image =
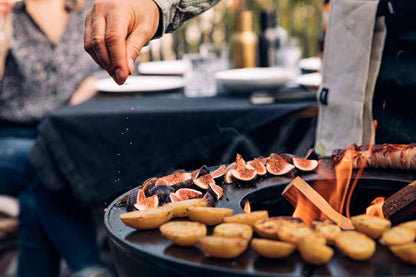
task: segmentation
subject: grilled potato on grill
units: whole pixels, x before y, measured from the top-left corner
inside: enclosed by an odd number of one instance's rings
[[[214,236],[225,237],[229,237],[240,238],[248,240],[250,240],[253,234],[252,227],[248,225],[239,223],[222,223],[214,228],[213,233]]]
[[[199,239],[198,243],[203,250],[211,256],[217,258],[229,259],[234,258],[238,256],[244,252],[247,248],[248,244],[248,240],[244,239],[212,236],[206,236]]]
[[[376,239],[380,238],[385,231],[389,230],[391,226],[391,222],[389,220],[380,218],[378,217],[361,214],[363,215],[352,216],[351,221],[357,231],[361,232],[374,239]]]
[[[336,237],[342,232],[340,227],[330,220],[326,219],[324,220],[316,220],[312,223],[312,227],[315,233],[319,236],[326,238],[327,242],[329,245],[333,245],[335,242]]]
[[[225,223],[239,223],[246,224],[252,226],[253,226],[256,221],[261,220],[268,218],[268,211],[264,210],[260,211],[257,211],[249,213],[243,213],[234,215],[229,217],[225,217],[224,220]]]
[[[233,214],[233,210],[228,208],[203,207],[189,207],[188,209],[187,207],[188,213],[188,215],[190,220],[199,222],[203,223],[207,225],[215,225],[219,224],[223,222],[224,217],[230,216]]]
[[[197,244],[199,238],[206,236],[207,232],[207,229],[205,225],[197,222],[181,221],[173,221],[164,224],[159,228],[162,235],[174,243],[180,246],[193,246]]]
[[[395,255],[405,262],[415,265],[416,265],[416,243],[410,243],[408,244],[391,246],[390,249],[394,254]]]
[[[396,226],[389,230],[383,233],[383,234],[379,242],[388,246],[399,245],[406,244],[414,242],[416,236],[415,232],[411,229],[406,228],[398,226]]]
[[[321,237],[320,238],[313,234],[314,235],[308,235],[303,237],[298,240],[297,247],[304,261],[310,264],[317,265],[322,265],[327,263],[332,257],[334,253],[333,249],[326,245],[326,240]]]
[[[360,261],[369,259],[374,253],[376,245],[374,240],[373,240],[364,234],[354,231],[344,231],[336,238],[335,243],[338,249],[339,249],[345,254],[352,259]]]
[[[163,207],[159,207],[157,208],[153,208],[141,211],[134,211],[125,213],[120,215],[120,218],[123,223],[128,226],[134,228],[141,230],[150,229],[155,229],[167,222],[171,219],[173,213],[171,208]]]
[[[296,250],[296,246],[292,244],[287,242],[277,241],[265,239],[258,239],[256,238],[251,241],[251,247],[255,252],[261,256],[268,258],[275,259],[284,258],[290,255]]]
[[[290,225],[294,225],[299,227],[303,227],[304,223],[299,219],[291,217],[285,216],[280,216],[278,217],[273,217],[255,222],[254,227],[253,225],[254,230],[260,237],[270,239],[278,239],[277,231],[281,226]]]
[[[286,225],[279,228],[277,233],[280,240],[283,241],[295,244],[296,245],[299,239],[302,237],[313,234],[313,230],[311,228],[307,227],[300,227],[292,225]]]
[[[169,203],[163,206],[163,207],[167,207],[172,209],[173,215],[176,217],[187,217],[189,214],[189,210],[186,208],[195,207],[207,207],[208,203],[209,202],[205,199],[201,198],[197,198],[193,199],[185,200],[182,201]]]
[[[409,221],[401,224],[397,226],[402,227],[406,228],[411,229],[416,232],[416,220],[412,220],[414,221]]]

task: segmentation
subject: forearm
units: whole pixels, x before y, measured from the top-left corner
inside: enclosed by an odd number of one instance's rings
[[[5,66],[6,60],[6,55],[8,55],[2,52],[6,52],[1,50],[0,51],[0,83],[3,79]]]
[[[94,86],[95,84],[96,78],[92,76],[90,76],[85,79],[74,93],[71,98],[69,102],[70,105],[76,105],[81,103],[87,100],[96,95],[97,91]]]
[[[158,5],[160,12],[160,25],[155,37],[160,37],[166,32],[172,32],[178,28],[187,20],[194,17],[207,10],[219,2],[221,0],[152,0]]]

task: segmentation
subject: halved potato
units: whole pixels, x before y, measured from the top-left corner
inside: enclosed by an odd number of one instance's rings
[[[252,227],[248,225],[239,223],[222,223],[214,228],[213,233],[214,236],[225,237],[231,237],[240,238],[248,240],[250,240],[253,234]]]
[[[383,234],[380,241],[383,244],[388,245],[386,246],[399,245],[406,244],[414,242],[416,236],[415,232],[411,229],[398,226],[396,226],[389,230],[384,233]]]
[[[384,232],[391,228],[391,223],[389,220],[380,218],[379,217],[362,214],[363,215],[359,215],[351,217],[351,221],[357,231],[365,234],[370,237],[374,239],[377,239],[381,237]]]
[[[256,221],[261,220],[268,218],[268,211],[264,210],[260,211],[257,211],[249,213],[243,213],[234,215],[229,217],[225,217],[223,221],[227,223],[239,223],[246,224],[252,226],[253,226]]]
[[[255,252],[261,256],[268,258],[275,259],[284,258],[290,255],[296,250],[296,246],[290,243],[265,239],[258,239],[256,238],[251,241],[251,247]]]
[[[199,238],[206,236],[207,232],[207,229],[205,225],[197,222],[183,221],[173,221],[164,224],[160,226],[160,230],[161,234],[169,240],[180,246],[193,246],[197,244]]]
[[[414,221],[409,221],[401,224],[397,226],[402,227],[406,228],[411,229],[416,232],[416,220],[412,220]]]
[[[234,258],[242,254],[247,248],[248,244],[248,240],[244,239],[212,236],[206,236],[199,239],[198,243],[203,250],[211,256],[217,258],[229,259]]]
[[[395,255],[405,262],[415,265],[416,265],[416,243],[412,243],[408,244],[391,246],[390,249]]]
[[[199,222],[203,223],[207,225],[215,225],[219,224],[223,222],[224,217],[230,216],[233,214],[233,210],[228,208],[203,207],[189,207],[188,209],[187,207],[188,212],[188,216],[190,220]]]
[[[279,239],[286,242],[292,243],[296,245],[299,239],[302,237],[313,234],[313,230],[311,228],[307,227],[300,227],[292,225],[287,225],[279,228],[277,232]]]
[[[280,216],[278,217],[273,217],[255,222],[254,226],[253,227],[255,232],[261,237],[269,239],[278,239],[277,231],[281,226],[290,225],[294,225],[299,227],[303,227],[304,223],[298,219],[291,217],[284,216]]]
[[[134,211],[122,214],[120,216],[121,221],[127,226],[141,230],[150,229],[155,229],[167,222],[171,219],[173,213],[171,208],[163,207],[159,207],[157,208],[153,208],[141,211]]]
[[[342,232],[340,227],[328,219],[327,221],[315,221],[312,223],[312,227],[315,233],[319,236],[320,236],[324,237],[329,245],[333,245],[335,242],[336,237]]]
[[[207,200],[202,198],[197,198],[193,199],[185,200],[177,202],[169,203],[163,206],[163,207],[167,207],[172,209],[173,215],[176,217],[186,217],[190,214],[187,208],[194,207],[206,207],[208,204]]]
[[[335,243],[338,249],[339,249],[345,254],[352,259],[361,261],[362,260],[366,260],[370,258],[374,254],[376,245],[374,240],[373,240],[364,234],[354,231],[344,231],[336,238]]]
[[[333,256],[334,252],[332,248],[327,246],[326,243],[319,239],[317,239],[316,235],[310,235],[300,238],[298,241],[297,247],[304,261],[310,264],[317,265],[322,265],[328,263]]]

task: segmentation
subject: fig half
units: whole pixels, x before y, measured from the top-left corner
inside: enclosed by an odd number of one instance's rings
[[[288,173],[295,168],[292,164],[290,164],[284,159],[278,155],[276,154],[272,154],[270,158],[268,160],[266,164],[266,168],[267,170],[270,174],[280,176],[278,175],[283,175]]]
[[[174,193],[178,196],[183,200],[191,199],[200,197],[202,194],[203,193],[197,190],[185,188],[183,188],[178,190]]]
[[[248,167],[252,167],[253,168],[257,171],[257,175],[263,176],[267,174],[267,171],[265,166],[259,159],[255,158],[254,160],[248,162],[247,165]]]
[[[236,179],[237,180],[246,182],[254,180],[257,176],[257,172],[255,169],[247,168],[243,168],[245,169],[241,169],[233,170],[231,171],[232,177]]]
[[[211,184],[215,184],[215,182],[211,175],[210,174],[206,174],[206,175],[200,177],[194,180],[194,184],[199,188],[203,190],[207,190],[209,185]]]
[[[189,179],[191,179],[191,174],[186,172],[176,172],[176,173],[168,175],[163,177],[167,182],[170,185],[172,185],[183,182]]]
[[[223,189],[219,186],[215,184],[209,184],[208,191],[212,196],[214,196],[217,201],[222,198],[223,194]]]
[[[311,171],[317,168],[318,164],[318,161],[316,160],[311,160],[299,158],[293,158],[293,162],[294,166],[300,170],[305,171]]]
[[[225,165],[222,165],[219,167],[211,173],[210,173],[214,180],[222,178],[226,173],[226,169]]]
[[[135,203],[134,206],[137,210],[145,210],[158,207],[159,203],[158,196],[156,195],[154,195],[150,197],[144,199],[139,202]]]
[[[152,186],[154,186],[158,178],[156,177],[152,177],[144,181],[141,187],[141,188],[145,193],[146,195],[150,190]]]

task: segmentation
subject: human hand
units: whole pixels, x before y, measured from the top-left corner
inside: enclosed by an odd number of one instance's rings
[[[12,34],[13,30],[12,23],[12,15],[11,11],[15,3],[14,1],[0,0],[0,49],[2,54],[7,52],[8,48],[9,48],[10,38]]]
[[[116,82],[120,85],[124,83],[129,74],[133,73],[134,67],[134,62],[137,58],[142,48],[154,35],[158,29],[159,21],[159,7],[151,0],[97,0],[92,8],[87,15],[85,24],[84,43],[84,48],[101,67],[105,69]]]

